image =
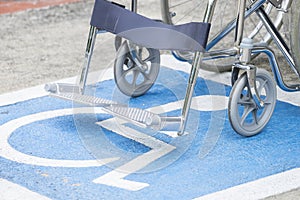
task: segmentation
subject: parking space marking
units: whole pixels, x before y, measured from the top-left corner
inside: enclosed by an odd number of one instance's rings
[[[176,147],[163,142],[148,135],[142,133],[131,128],[125,126],[119,123],[116,123],[115,118],[110,119],[97,123],[102,127],[125,137],[133,140],[152,148],[152,150],[142,155],[137,157],[131,161],[108,173],[94,180],[93,182],[121,188],[129,190],[134,191],[140,190],[150,185],[148,184],[139,182],[124,180],[125,177],[140,170],[161,157],[167,154],[176,149]],[[193,98],[192,110],[193,109],[200,111],[210,111],[223,110],[227,108],[227,104],[228,98],[224,96],[202,95],[204,96],[198,96]],[[182,107],[183,101],[181,100],[179,101],[173,102],[158,106],[147,109],[148,110],[156,113],[157,114],[163,114],[160,112],[168,112],[180,109]],[[176,137],[172,131],[171,133],[171,137]],[[161,133],[170,133],[164,131]],[[207,103],[205,106],[203,102]]]
[[[277,174],[276,174],[263,178],[232,187],[218,192],[212,193],[195,199],[199,200],[206,199],[223,199],[227,198],[234,199],[239,199],[247,197],[254,199],[263,198],[273,195],[291,190],[299,187],[300,181],[300,169],[297,168]],[[286,100],[291,104],[299,106],[299,100],[300,93],[286,93],[281,91],[279,95],[279,100]],[[209,74],[204,76],[211,80],[222,82],[221,78],[216,80],[215,77],[219,75],[207,72],[209,73],[203,72],[202,74]],[[122,182],[122,184],[128,184],[127,180],[123,179],[129,174],[122,174],[115,173],[118,180]],[[137,190],[139,186],[140,187],[145,188],[150,184],[145,182],[145,183],[140,182],[136,182],[138,185],[134,186]],[[24,163],[30,164],[34,163],[35,157],[27,157]],[[18,96],[16,91],[15,99],[10,99],[8,93],[6,96],[7,100],[18,102]],[[0,137],[0,152],[8,146],[3,147],[3,137]],[[17,155],[16,160],[25,155],[25,156],[29,156],[25,154],[23,155],[16,151]],[[46,166],[47,161],[38,160],[37,163],[44,163],[44,166]],[[24,122],[13,121],[19,123],[17,126],[20,127]],[[27,94],[27,98],[29,98],[28,92],[24,89],[23,94]],[[170,102],[170,110],[174,104]],[[187,71],[188,69],[187,67],[186,69],[182,69],[182,71]],[[15,158],[8,157],[9,161],[10,160]],[[5,135],[6,141],[9,136]],[[172,64],[172,66],[179,66],[176,64]],[[1,136],[3,136],[2,132],[3,129],[1,129]],[[78,167],[78,163],[76,163],[76,167]],[[14,187],[18,188],[18,184]],[[4,156],[7,156],[7,151]],[[72,163],[68,165],[72,166]],[[1,189],[4,186],[0,186]],[[107,176],[106,178],[112,177]],[[61,160],[56,160],[59,162]]]
[[[101,122],[97,123],[104,128],[112,131],[127,138],[131,139],[152,148],[151,150],[137,157],[125,164],[98,178],[93,181],[95,183],[103,184],[120,188],[128,190],[135,191],[140,190],[150,185],[146,183],[125,180],[124,178],[129,175],[136,172],[141,169],[142,169],[154,161],[176,149],[176,147],[163,142],[148,135],[140,132],[128,127],[116,123],[114,118],[112,118]]]
[[[17,184],[11,182],[4,179],[0,178],[0,189],[1,199],[4,200],[16,200],[20,199],[25,200],[31,200],[35,199],[42,200],[50,200],[50,199],[46,197],[32,191],[28,190],[28,189]]]
[[[261,199],[265,198],[286,192],[295,189],[300,188],[300,168],[298,168],[270,176],[250,182],[230,188],[214,193],[210,194],[194,199],[195,200],[225,200],[223,199],[237,200],[244,199],[242,200]]]
[[[83,167],[102,166],[108,163],[118,160],[120,158],[109,158],[101,160],[64,160],[50,159],[44,158],[28,155],[18,151],[11,146],[8,142],[10,135],[17,129],[23,126],[34,122],[56,117],[68,115],[72,115],[75,113],[86,113],[88,109],[80,108],[82,109],[74,108],[70,108],[72,109],[67,109],[48,111],[34,114],[15,119],[8,122],[0,126],[0,133],[1,131],[0,140],[0,156],[13,161],[26,164],[37,165],[41,166],[62,167]]]

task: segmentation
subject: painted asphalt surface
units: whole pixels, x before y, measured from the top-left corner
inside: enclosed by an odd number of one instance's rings
[[[0,170],[1,182],[16,184],[29,191],[26,195],[38,195],[40,199],[47,197],[51,199],[188,199],[198,198],[225,199],[258,199],[299,187],[300,147],[300,130],[296,123],[300,117],[300,111],[299,106],[281,101],[277,102],[274,114],[265,130],[255,137],[245,138],[238,135],[232,130],[226,115],[226,101],[231,87],[215,82],[199,78],[195,96],[198,103],[194,108],[190,119],[192,127],[188,126],[189,134],[181,137],[174,137],[162,132],[144,132],[129,125],[116,125],[112,117],[97,109],[83,108],[66,101],[45,96],[43,91],[37,92],[40,97],[32,98],[22,101],[12,103],[16,99],[11,96],[1,96],[0,119]],[[159,112],[177,113],[177,108],[168,104],[181,100],[181,96],[175,94],[182,92],[185,88],[174,86],[174,76],[178,76],[179,80],[186,81],[188,73],[167,68],[176,64],[169,63],[172,58],[168,58],[161,70],[159,79],[152,89],[144,96],[136,99],[124,100],[131,106],[148,108],[160,106]],[[97,96],[120,98],[113,81],[109,79],[96,84],[91,87]],[[137,137],[131,136],[132,131],[141,135]],[[1,194],[6,195],[10,190],[4,190]],[[94,122],[101,121],[102,128]],[[212,123],[218,123],[223,126],[216,126]],[[13,104],[3,105],[9,101]],[[110,91],[116,91],[113,96]],[[125,134],[120,136],[120,130]],[[174,147],[164,152],[170,146]],[[219,99],[215,105],[214,100]],[[222,190],[221,194],[215,193]],[[19,94],[17,100],[22,97]]]

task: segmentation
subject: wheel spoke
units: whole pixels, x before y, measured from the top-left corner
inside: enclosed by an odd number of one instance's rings
[[[147,62],[150,61],[150,62],[156,58],[156,55],[150,54],[147,58],[143,59],[143,62]]]
[[[139,58],[142,58],[143,48],[138,48],[138,54]]]
[[[134,70],[133,73],[133,77],[132,84],[133,88],[136,88],[138,76],[139,75],[139,71],[138,70]]]
[[[238,101],[237,103],[241,105],[253,105],[253,101],[252,103],[251,98],[249,98],[248,93],[247,95],[243,95]]]
[[[253,105],[253,102],[252,102],[248,100],[246,100],[240,99],[237,103],[241,105]]]
[[[264,104],[266,105],[270,105],[274,102],[268,101],[264,101]]]
[[[178,21],[172,23],[176,24],[188,16],[192,13],[199,7],[201,3],[197,3],[199,4],[194,5],[192,9],[185,11],[180,18],[176,19]],[[183,2],[182,4],[188,2],[190,1],[185,1],[187,2]],[[180,6],[180,4],[179,4],[175,6]],[[169,8],[175,7],[173,6]]]
[[[255,124],[258,125],[258,116],[257,109],[255,109],[255,111],[254,109],[252,113]]]
[[[141,73],[145,79],[146,80],[147,80],[151,79],[150,74],[151,76],[151,72],[148,68],[149,72],[148,74],[146,71],[141,71]]]
[[[171,5],[170,8],[174,8],[182,5],[186,3],[190,2],[190,0],[186,0],[186,1],[181,2],[174,5]]]
[[[255,108],[251,106],[245,106],[245,109],[241,118],[241,123],[243,126],[245,122],[247,117],[248,117],[251,112],[253,112],[253,111]]]
[[[258,93],[260,96],[263,89],[267,83],[269,81],[265,80],[261,83],[260,84],[260,85],[258,89],[257,88],[258,91]]]
[[[124,77],[126,77],[128,73],[133,72],[134,73],[136,67],[132,67],[130,68],[129,68],[125,70],[123,70],[122,75]]]

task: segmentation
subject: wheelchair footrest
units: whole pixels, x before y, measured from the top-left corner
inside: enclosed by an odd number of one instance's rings
[[[159,115],[153,113],[143,109],[126,107],[118,105],[112,105],[104,108],[105,111],[112,115],[120,118],[124,120],[139,126],[142,127],[149,127],[153,129],[160,129],[161,125],[161,119]]]
[[[75,85],[67,84],[55,83],[57,84],[46,84],[45,89],[50,92],[50,96],[66,100],[72,101],[77,103],[86,105],[90,106],[101,107],[106,112],[112,115],[134,124],[141,127],[149,127],[153,129],[160,129],[161,125],[161,117],[158,115],[148,111],[142,109],[136,108],[131,108],[116,102],[102,98],[79,94],[79,87]]]
[[[90,96],[73,93],[51,93],[50,95],[54,97],[55,97],[67,100],[74,101],[74,102],[87,105],[92,106],[104,107],[109,106],[113,104],[117,104],[117,103],[110,100],[105,99],[97,97]]]

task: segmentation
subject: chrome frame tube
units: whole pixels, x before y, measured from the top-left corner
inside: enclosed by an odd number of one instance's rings
[[[264,107],[264,102],[261,98],[258,89],[257,90],[256,77],[257,67],[253,65],[249,65],[241,64],[236,63],[233,67],[246,72],[247,76],[248,85],[250,93],[257,107],[260,109]]]
[[[239,2],[238,11],[236,19],[235,39],[235,47],[239,48],[241,42],[243,38],[244,23],[245,17],[246,0],[240,0]]]
[[[186,127],[186,121],[187,121],[190,108],[192,100],[192,97],[193,95],[196,82],[199,72],[200,65],[203,53],[197,52],[196,51],[194,58],[188,82],[185,99],[184,98],[184,103],[182,109],[181,117],[181,121],[178,133],[179,136],[183,135]]]
[[[282,37],[272,22],[263,9],[259,8],[256,12],[261,21],[263,22],[267,30],[271,36],[273,40],[278,47],[282,54],[283,54],[292,70],[296,73],[299,78],[300,76],[300,75],[298,71],[295,67],[295,64],[293,59],[290,53],[290,51],[287,45]]]
[[[207,52],[206,51],[203,55],[203,60],[210,60],[223,58],[232,57],[237,55],[237,50],[236,48],[233,48],[229,49],[219,50]]]
[[[254,49],[252,49],[252,53],[255,54],[263,53],[266,54],[269,60],[272,71],[274,75],[275,80],[278,86],[283,90],[289,92],[293,92],[300,91],[300,84],[298,85],[287,85],[282,78],[282,75],[279,68],[277,59],[273,50],[267,47],[254,47]]]
[[[131,3],[131,11],[137,13],[137,0],[132,0]]]
[[[138,46],[132,42],[128,40],[127,39],[127,43],[129,50],[129,52],[133,60],[136,65],[136,66],[140,68],[140,70],[145,71],[145,70],[147,67],[148,66],[144,66],[144,64],[137,54],[136,47]],[[131,11],[135,13],[137,13],[137,0],[132,0],[131,3]]]
[[[81,94],[84,94],[87,78],[89,70],[91,60],[96,39],[98,29],[96,27],[92,26],[90,26],[90,29],[87,43],[85,55],[85,61],[83,66],[82,69],[78,85],[79,85],[79,89]]]
[[[193,94],[199,72],[201,61],[202,61],[203,53],[199,52],[195,52],[195,53],[191,69],[187,87],[186,91],[186,95],[184,101],[181,116],[181,121],[178,133],[179,136],[183,135],[186,127],[186,123],[190,109]],[[208,0],[208,3],[206,9],[204,20],[205,23],[211,23],[211,20],[214,13],[215,6],[217,2],[217,0]]]
[[[232,20],[234,21],[229,22],[227,26],[220,32],[207,44],[206,51],[208,51],[212,48],[221,40],[226,36],[234,29],[236,28],[236,19]],[[249,9],[245,11],[245,15],[244,17],[245,19],[255,12],[255,11],[263,5],[267,0],[260,0],[258,1],[252,5]]]
[[[217,1],[218,0],[208,0],[208,1],[204,17],[203,22],[211,23],[215,8]]]
[[[250,38],[254,38],[259,32],[263,26],[263,23],[261,22],[259,22],[255,27],[253,31],[248,37]],[[267,13],[270,13],[273,7],[270,3],[265,9]],[[276,18],[276,21],[281,21],[281,19],[277,20]],[[282,18],[282,13],[281,16],[280,18]]]

